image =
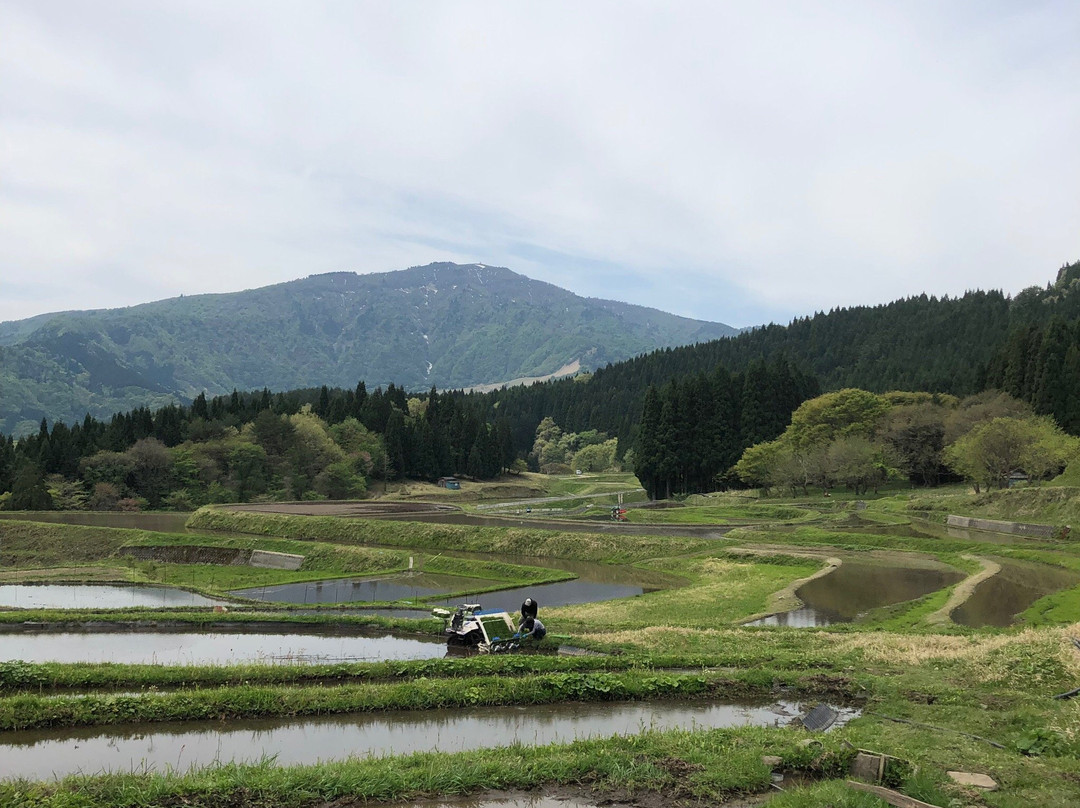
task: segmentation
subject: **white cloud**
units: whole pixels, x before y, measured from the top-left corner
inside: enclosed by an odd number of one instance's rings
[[[57,4],[0,1],[6,40],[0,56],[0,320],[55,310],[123,305],[177,294],[242,289],[332,270],[381,271],[447,258],[504,265],[584,294],[613,297],[740,325],[922,292],[958,294],[971,287],[1017,289],[1048,280],[1063,261],[1080,257],[1080,104],[1074,76],[1080,75],[1080,9],[1070,3],[1012,5],[728,4],[265,3]]]

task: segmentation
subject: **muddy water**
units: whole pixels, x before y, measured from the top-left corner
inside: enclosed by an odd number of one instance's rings
[[[39,780],[82,772],[184,769],[220,762],[254,762],[271,755],[279,765],[307,764],[334,759],[427,751],[451,752],[516,744],[539,745],[658,729],[786,724],[804,711],[801,705],[788,702],[756,706],[700,702],[678,703],[648,703],[566,704],[525,707],[478,708],[450,711],[399,711],[375,714],[323,717],[301,721],[270,720],[139,725],[123,727],[7,732],[0,735],[0,778],[24,777]]]
[[[21,660],[28,662],[110,662],[130,664],[189,665],[223,665],[243,663],[302,664],[348,661],[406,660],[442,657],[446,652],[445,641],[440,638],[405,638],[393,636],[362,636],[307,632],[254,632],[238,627],[237,631],[192,632],[186,631],[41,631],[0,633],[0,661]]]
[[[208,598],[198,594],[170,587],[143,585],[125,585],[77,584],[73,585],[37,584],[20,585],[4,584],[0,586],[0,607],[31,609],[102,609],[134,607],[147,607],[208,606],[229,603],[229,601]]]
[[[371,579],[335,579],[258,587],[233,591],[235,595],[258,600],[304,604],[312,603],[389,602],[404,600],[409,601],[445,593],[481,588],[491,585],[489,581],[461,576],[417,572]]]
[[[949,616],[954,622],[971,627],[996,626],[1001,627],[1010,625],[1016,621],[1016,616],[1040,598],[1059,590],[1077,585],[1080,581],[1080,574],[1042,564],[995,559],[1001,566],[1001,571],[978,585],[969,599],[952,611]]]
[[[542,608],[609,600],[630,597],[642,594],[645,590],[639,586],[624,584],[609,584],[578,580],[527,586],[470,596],[469,600],[480,603],[484,609],[495,609],[516,612],[526,597],[533,597]],[[461,598],[448,598],[435,601],[437,605],[454,606],[461,602]]]
[[[295,603],[338,603],[412,600],[450,591],[466,591],[490,585],[490,582],[471,578],[460,578],[461,584],[440,589],[410,586],[406,581],[371,581],[331,580],[234,591],[235,595],[259,600]],[[475,595],[428,599],[424,602],[427,608],[438,605],[456,606],[464,600],[481,603],[483,608],[516,611],[524,599],[531,596],[542,606],[549,607],[614,599],[642,594],[645,590],[641,586],[599,583],[580,580],[526,586]],[[427,617],[428,611],[414,613],[410,610],[394,609],[376,609],[365,613],[406,617]],[[420,576],[420,578],[448,578],[452,576]]]
[[[933,568],[916,568],[875,565],[846,561],[836,571],[803,584],[795,593],[806,607],[791,612],[772,615],[746,625],[784,625],[796,627],[822,626],[855,620],[859,615],[876,608],[912,600],[958,582],[964,577],[959,571]]]
[[[578,576],[575,580],[521,587],[471,596],[467,600],[480,602],[485,609],[501,609],[516,611],[525,597],[534,597],[543,608],[628,597],[663,588],[670,588],[686,583],[683,579],[668,574],[622,566],[544,557],[506,555],[498,558],[508,563],[562,570]],[[351,588],[351,580],[311,582],[278,587],[266,587],[267,597],[262,596],[263,587],[234,592],[248,598],[303,603],[369,602],[376,601],[409,600],[438,594],[437,590],[426,592],[404,591],[395,597],[389,596],[390,589],[384,587],[374,596],[364,596],[364,592]],[[491,585],[488,581],[450,576],[427,574],[415,577],[417,581],[450,582],[442,591],[466,591]],[[488,554],[448,551],[445,555],[457,558],[491,561],[492,556]],[[407,617],[426,616],[426,613],[414,614],[399,609],[389,610],[370,611],[384,616]],[[464,600],[462,596],[424,601],[429,605],[457,605]],[[380,580],[384,582],[400,581],[407,582],[408,578],[394,576]],[[315,590],[320,584],[324,589],[323,595]]]

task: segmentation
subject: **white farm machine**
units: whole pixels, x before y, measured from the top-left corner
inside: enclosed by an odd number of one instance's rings
[[[477,649],[482,653],[499,653],[518,650],[526,639],[518,630],[513,617],[505,611],[481,611],[481,604],[464,604],[453,610],[437,606],[432,611],[433,616],[444,620],[447,645]]]

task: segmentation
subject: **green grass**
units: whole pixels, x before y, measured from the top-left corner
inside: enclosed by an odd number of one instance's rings
[[[903,512],[933,512],[941,515],[954,514],[1000,520],[1052,525],[1074,524],[1080,526],[1080,489],[1068,486],[1045,485],[1010,489],[997,489],[974,494],[970,487],[955,487],[945,490],[911,492],[869,503],[870,508]]]
[[[259,536],[246,537],[155,533],[138,530],[104,528],[48,523],[0,522],[0,548],[10,555],[13,569],[7,571],[5,579],[34,579],[34,571],[67,561],[69,574],[46,574],[50,580],[122,580],[126,582],[149,582],[178,586],[216,596],[225,596],[230,590],[345,577],[383,575],[407,570],[411,557],[415,570],[473,578],[476,584],[463,587],[460,594],[474,594],[511,586],[546,583],[574,578],[572,573],[540,567],[512,564],[495,560],[465,560],[417,550],[376,548]],[[160,548],[166,555],[170,548],[200,548],[271,551],[305,556],[299,570],[283,570],[205,563],[170,563],[165,560],[134,560],[124,549],[136,547]],[[71,562],[101,566],[97,575],[75,566]],[[23,568],[21,577],[15,563]]]
[[[163,688],[211,688],[241,685],[265,685],[353,683],[424,678],[458,678],[480,676],[528,676],[556,672],[648,670],[703,668],[717,663],[717,659],[685,655],[667,656],[660,654],[625,654],[617,656],[562,656],[551,653],[510,655],[480,655],[419,660],[314,664],[269,665],[260,663],[225,665],[174,666],[103,663],[30,663],[18,661],[0,662],[0,694],[31,693],[45,694],[72,691],[117,690],[136,691]]]
[[[1080,804],[1080,704],[1050,698],[1080,684],[1080,659],[1062,626],[1080,618],[1080,586],[1038,600],[1025,615],[1029,628],[983,629],[927,626],[925,617],[945,604],[949,589],[872,612],[857,624],[806,631],[781,627],[737,628],[731,622],[760,608],[777,589],[820,568],[816,560],[784,556],[786,549],[823,554],[877,551],[899,559],[912,552],[972,570],[962,555],[990,555],[1080,570],[1080,545],[1006,538],[1001,545],[944,536],[901,535],[903,524],[918,513],[956,513],[1048,523],[1079,508],[1072,494],[997,492],[982,503],[956,487],[938,496],[920,490],[867,499],[870,508],[855,512],[848,496],[803,501],[822,514],[811,524],[740,529],[721,542],[675,538],[571,534],[543,531],[244,515],[244,522],[214,510],[201,511],[192,524],[255,535],[280,533],[304,547],[321,542],[337,550],[389,544],[388,552],[435,556],[446,550],[471,550],[500,556],[522,553],[638,565],[686,578],[683,588],[615,602],[544,610],[549,630],[575,633],[574,643],[620,655],[564,660],[552,656],[432,660],[372,667],[301,666],[148,670],[149,666],[11,666],[7,680],[12,721],[112,721],[111,712],[145,711],[168,719],[216,709],[230,715],[278,714],[270,712],[377,709],[375,705],[500,704],[542,695],[558,700],[581,698],[653,698],[682,681],[770,692],[774,683],[863,695],[870,713],[824,738],[826,759],[818,762],[793,731],[760,729],[654,734],[543,749],[520,747],[459,756],[427,755],[294,768],[272,766],[232,767],[183,775],[111,776],[52,786],[0,784],[0,805],[22,787],[45,805],[174,803],[216,807],[245,800],[262,807],[323,805],[339,798],[380,800],[575,783],[608,795],[655,793],[655,799],[711,802],[767,786],[760,754],[781,754],[785,769],[838,776],[852,746],[890,753],[918,765],[919,775],[899,784],[904,792],[943,806],[1068,806]],[[878,805],[836,782],[825,782],[779,796],[778,807]],[[780,521],[796,501],[779,499],[751,502],[728,495],[702,498],[701,506],[654,513],[759,513]],[[117,696],[94,695],[80,718],[75,704],[39,696],[71,689],[147,688],[200,688],[117,701]],[[946,768],[990,772],[1003,786],[992,794],[968,797],[943,779]],[[180,618],[195,626],[228,620],[266,620],[266,613],[188,613]],[[436,622],[341,619],[343,623],[438,629]],[[735,544],[761,548],[769,557],[747,558],[728,552]],[[527,572],[492,568],[489,581],[525,576]],[[328,614],[287,618],[315,624],[338,618]],[[973,733],[1005,744],[1004,751],[960,733]],[[895,723],[879,716],[897,716],[937,728]],[[674,671],[681,666],[710,669],[689,675]],[[651,679],[654,692],[634,691]],[[49,619],[86,619],[55,613]],[[873,532],[892,524],[898,532]]]
[[[794,506],[768,503],[770,504],[743,504],[727,505],[687,506],[675,508],[634,508],[627,511],[628,522],[644,524],[721,524],[755,522],[787,522],[806,521],[820,517],[819,513]]]
[[[404,523],[396,521],[235,512],[206,506],[195,513],[187,525],[193,529],[244,533],[355,545],[400,546],[439,552],[449,550],[489,553],[495,556],[529,555],[612,563],[628,563],[654,557],[686,554],[710,547],[710,540],[678,537],[577,533],[534,529],[449,525],[430,523]]]
[[[545,496],[575,496],[610,493],[612,491],[637,489],[641,484],[632,473],[610,473],[592,473],[580,475],[529,475],[529,480],[538,482],[546,491]]]
[[[1043,626],[1071,624],[1080,621],[1080,585],[1053,593],[1038,600],[1023,612],[1021,616],[1024,624],[1030,626]]]
[[[809,678],[807,687],[796,677],[784,677],[771,670],[744,671],[724,674],[704,673],[693,675],[635,669],[615,672],[603,671],[536,673],[526,677],[499,676],[446,678],[417,677],[402,682],[340,683],[331,686],[279,686],[239,684],[228,687],[132,695],[90,694],[46,697],[29,693],[0,698],[0,731],[139,723],[293,717],[398,710],[450,709],[477,706],[524,706],[572,701],[585,702],[683,698],[757,699],[768,696],[775,681],[791,684],[790,695],[817,696],[821,681]]]
[[[817,572],[822,566],[812,561],[793,564],[764,563],[745,557],[727,557],[719,550],[718,556],[690,559],[672,559],[648,563],[649,568],[691,576],[691,582],[685,587],[644,594],[629,600],[620,600],[561,607],[553,613],[560,627],[570,631],[583,631],[600,625],[613,629],[628,629],[662,625],[707,628],[730,624],[767,610],[771,595],[794,581]]]

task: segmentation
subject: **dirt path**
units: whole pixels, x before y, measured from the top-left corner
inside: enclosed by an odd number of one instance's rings
[[[1001,566],[990,559],[975,556],[965,555],[966,559],[978,561],[981,566],[981,570],[960,582],[954,589],[945,605],[941,608],[927,616],[926,621],[932,625],[941,625],[951,622],[950,613],[968,600],[978,585],[1001,571]]]

